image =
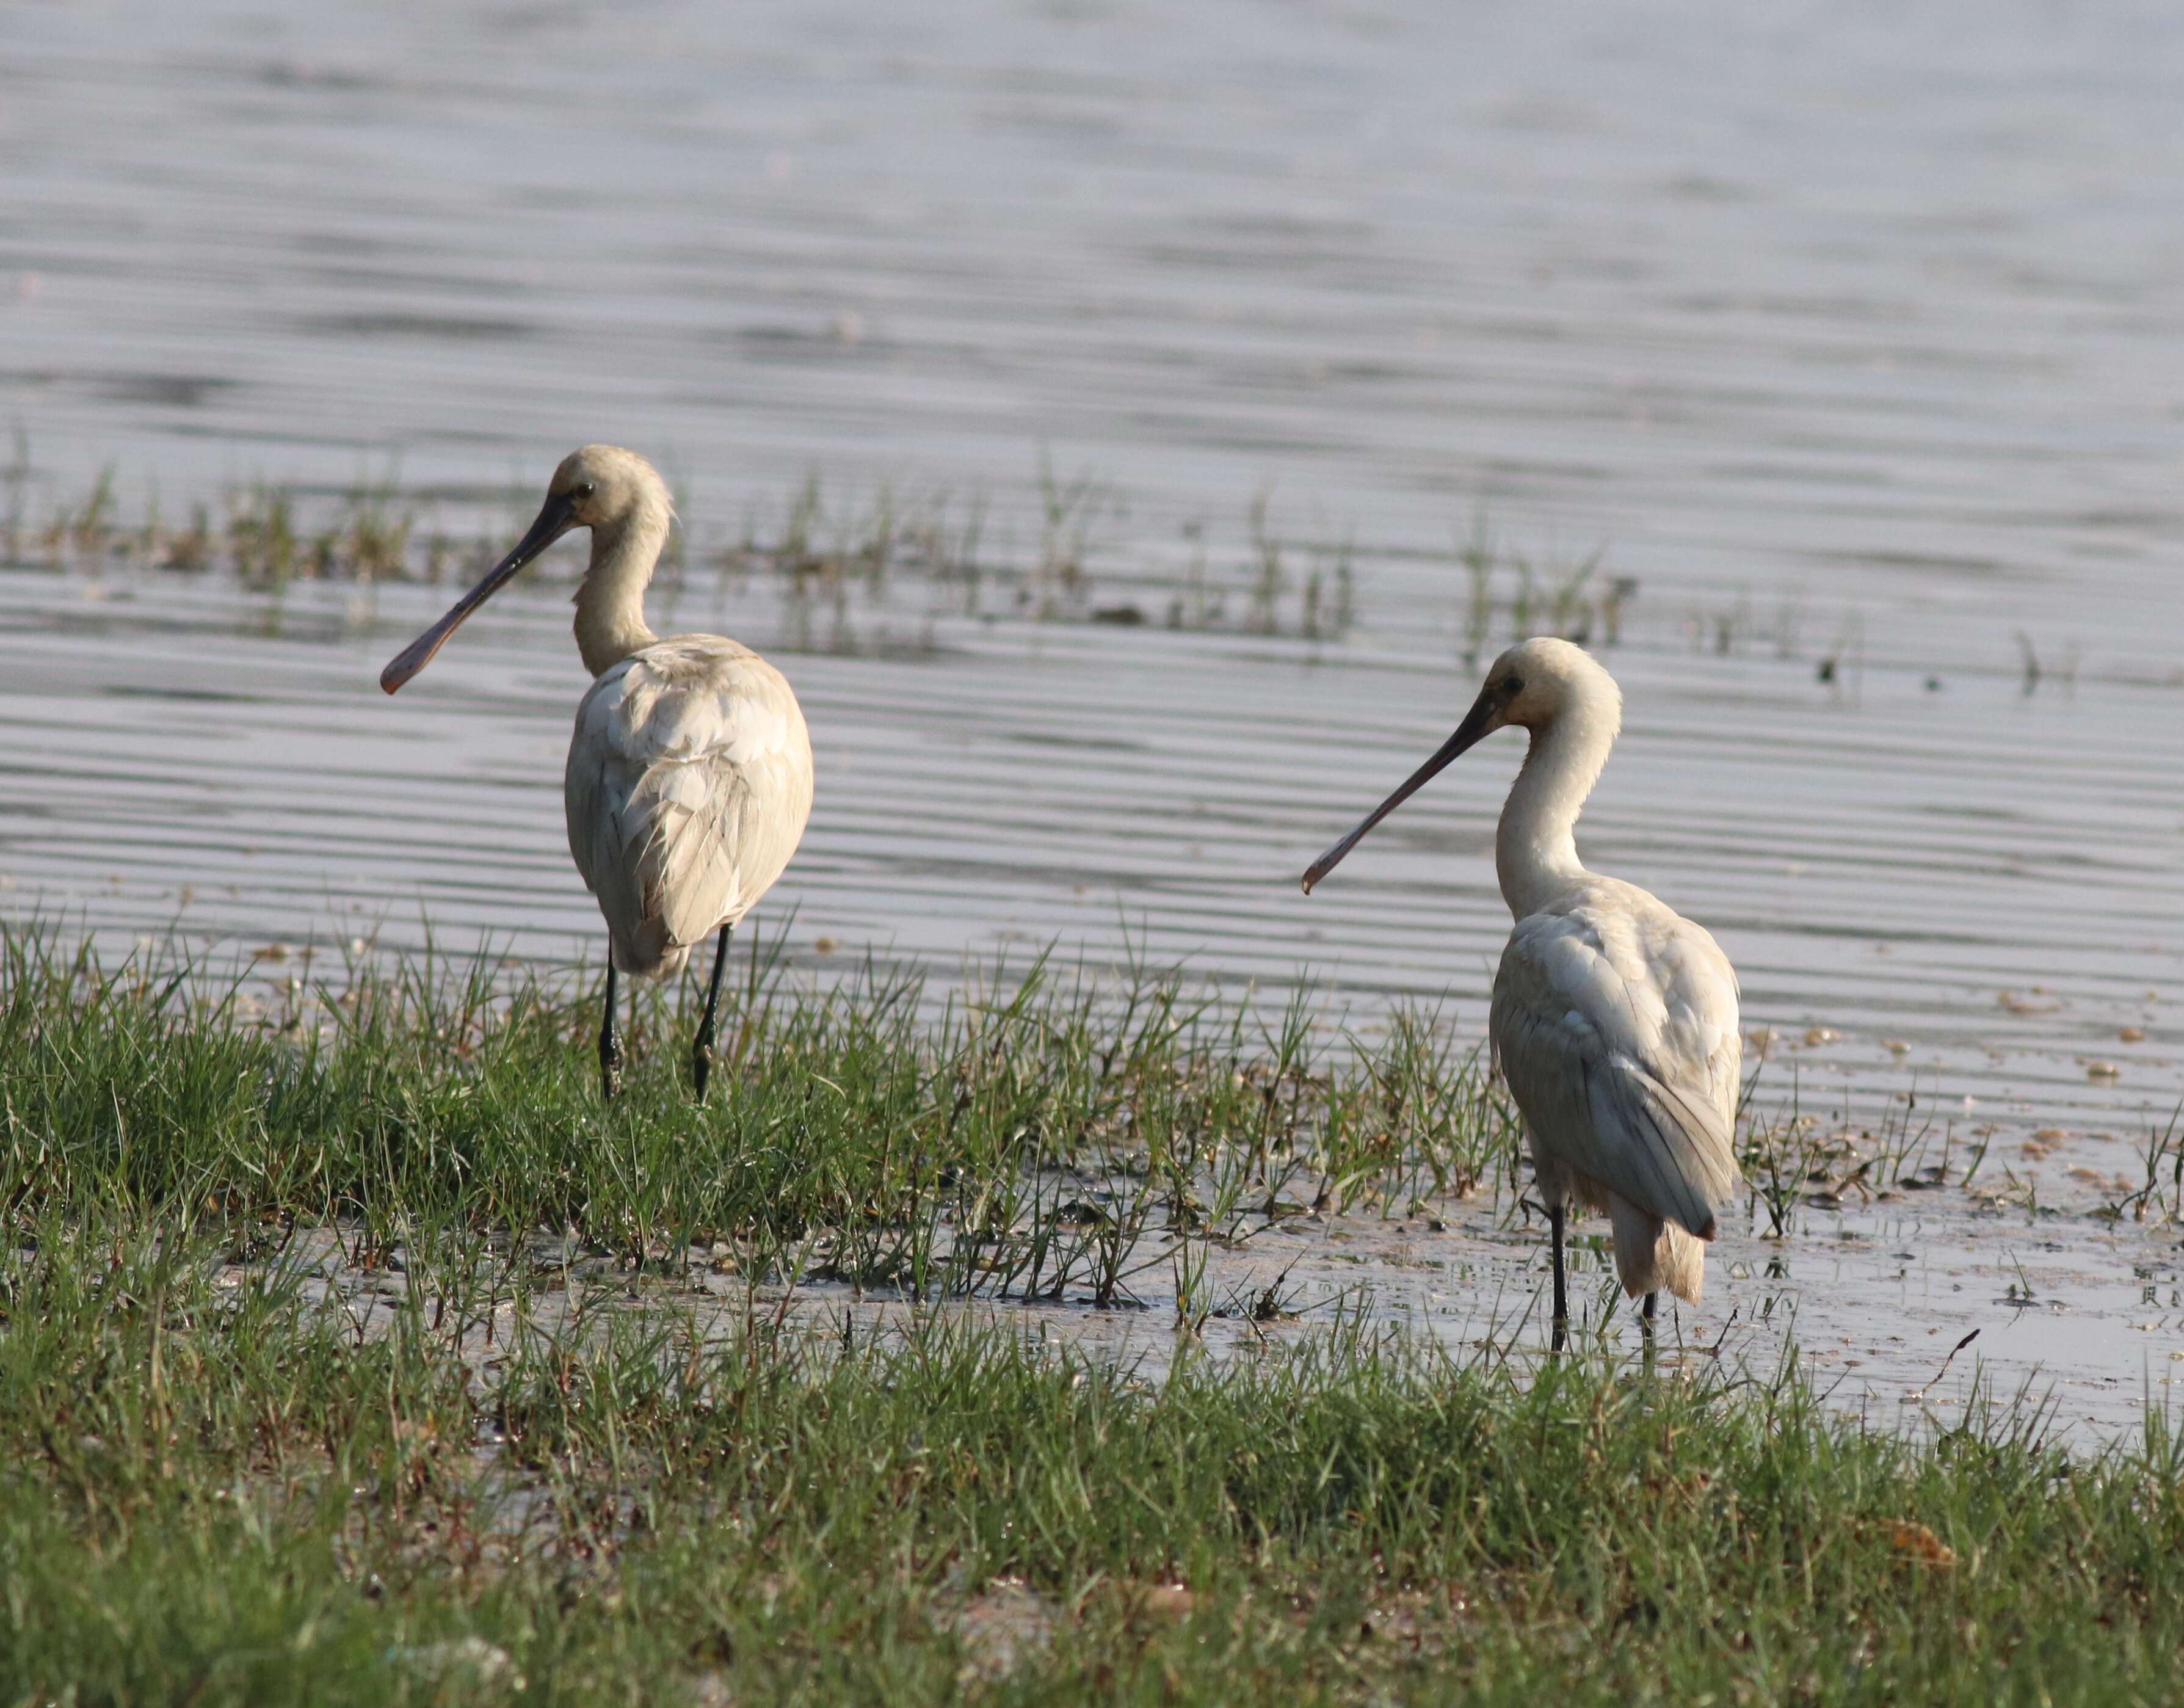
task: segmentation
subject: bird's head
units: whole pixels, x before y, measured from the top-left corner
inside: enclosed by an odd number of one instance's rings
[[[608,528],[642,515],[672,516],[671,495],[665,480],[646,459],[636,452],[614,445],[597,444],[582,446],[561,460],[549,483],[541,524],[559,507],[559,517],[553,538],[574,527]]]
[[[1517,644],[1501,655],[1489,669],[1483,687],[1459,730],[1470,728],[1478,719],[1474,740],[1507,726],[1519,726],[1536,735],[1569,715],[1609,716],[1619,728],[1621,692],[1608,672],[1582,648],[1556,637],[1538,637]]]
[[[663,532],[673,516],[671,496],[665,481],[645,457],[621,447],[594,443],[571,453],[555,469],[541,509],[521,539],[467,594],[384,668],[380,684],[390,695],[418,674],[466,617],[564,534],[579,527],[600,531],[617,529],[640,519],[654,521]]]
[[[1375,826],[1459,756],[1496,730],[1511,726],[1523,727],[1536,738],[1568,717],[1604,723],[1608,740],[1619,727],[1620,692],[1609,673],[1580,647],[1553,637],[1539,637],[1511,647],[1494,661],[1474,701],[1449,739],[1393,793],[1308,868],[1302,881],[1306,894]]]

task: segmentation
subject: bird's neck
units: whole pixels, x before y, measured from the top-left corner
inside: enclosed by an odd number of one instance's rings
[[[593,527],[590,563],[575,596],[574,631],[584,666],[595,677],[657,639],[644,619],[644,596],[668,532],[672,516],[664,505],[643,504],[617,520]]]
[[[1513,786],[1499,820],[1496,846],[1497,874],[1502,892],[1514,917],[1521,919],[1543,908],[1587,875],[1575,848],[1574,828],[1586,799],[1596,781],[1618,733],[1618,709],[1611,701],[1580,697],[1568,703],[1546,726],[1534,731],[1524,763]]]

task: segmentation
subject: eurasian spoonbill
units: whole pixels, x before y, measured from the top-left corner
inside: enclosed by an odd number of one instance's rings
[[[813,763],[806,725],[789,684],[772,665],[736,641],[705,634],[657,638],[645,622],[642,600],[674,518],[669,488],[645,458],[620,447],[592,444],[569,455],[554,473],[542,511],[519,543],[483,579],[384,669],[380,685],[391,695],[417,674],[469,615],[566,531],[590,529],[590,562],[575,595],[577,647],[594,680],[578,706],[564,783],[568,840],[575,863],[598,901],[610,935],[604,1013],[599,1043],[603,1096],[613,1097],[623,1061],[616,1031],[617,974],[666,978],[682,970],[693,946],[716,935],[716,953],[692,1059],[696,1097],[705,1096],[725,957],[733,929],[783,873],[802,836],[813,801]]]
[[[1573,827],[1620,730],[1621,692],[1610,673],[1577,645],[1547,637],[1515,645],[1493,663],[1480,694],[1449,740],[1400,787],[1306,871],[1306,894],[1380,821],[1457,757],[1493,731],[1514,724],[1529,732],[1529,751],[1499,818],[1495,853],[1500,887],[1515,922],[1494,982],[1488,1031],[1494,1053],[1522,1117],[1552,1227],[1555,1348],[1563,1345],[1568,1317],[1563,1247],[1566,1207],[1571,1197],[1610,1215],[1618,1275],[1630,1297],[1644,1296],[1643,1327],[1650,1337],[1658,1288],[1696,1303],[1702,1293],[1705,1243],[1716,1236],[1715,1210],[1739,1181],[1733,1141],[1741,1077],[1738,987],[1732,967],[1709,933],[1635,885],[1587,871],[1577,856]]]

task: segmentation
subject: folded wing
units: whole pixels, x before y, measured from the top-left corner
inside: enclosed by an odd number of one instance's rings
[[[668,973],[679,967],[689,946],[744,916],[782,874],[805,827],[813,796],[809,735],[792,690],[773,667],[737,644],[714,637],[682,637],[655,644],[602,673],[580,705],[565,782],[571,855],[606,917],[619,965],[630,972]]]
[[[1635,887],[1602,879],[1561,904],[1518,922],[1496,974],[1490,1030],[1504,1076],[1535,1138],[1567,1166],[1646,1211],[1708,1238],[1715,1231],[1714,1205],[1726,1199],[1738,1182],[1733,1136],[1741,1069],[1735,973],[1708,934]]]

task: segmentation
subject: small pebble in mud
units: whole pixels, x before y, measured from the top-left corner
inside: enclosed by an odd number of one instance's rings
[[[2119,1070],[2115,1064],[2104,1061],[2094,1061],[2087,1064],[2087,1074],[2089,1080],[2112,1080],[2120,1078]]]
[[[814,940],[813,946],[816,952],[822,955],[830,955],[835,952],[838,946],[837,940],[829,935],[821,935]]]
[[[2126,1043],[2134,1043],[2143,1041],[2146,1035],[2142,1029],[2136,1026],[2125,1026],[2120,1030],[2118,1035],[2120,1041]]]
[[[1883,1040],[1883,1047],[1893,1055],[1901,1056],[1907,1054],[1911,1047],[1906,1041],[1897,1039]]]
[[[1803,1043],[1808,1047],[1819,1047],[1836,1041],[1839,1035],[1832,1029],[1823,1026],[1815,1026],[1808,1029],[1803,1036]]]

